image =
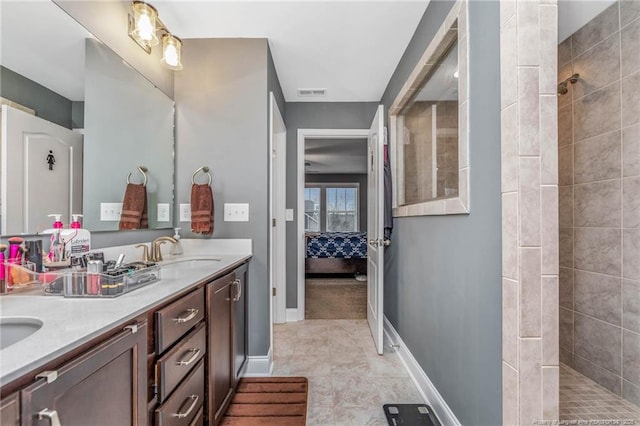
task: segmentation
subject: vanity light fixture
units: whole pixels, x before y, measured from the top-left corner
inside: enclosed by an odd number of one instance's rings
[[[159,31],[162,39],[162,56],[161,63],[166,67],[172,70],[181,70],[183,67],[181,63],[181,51],[182,43],[181,39],[171,34],[167,28],[159,18],[157,10],[151,5],[142,1],[135,0],[130,4],[134,14],[129,16],[129,36],[144,50],[150,55],[152,47],[159,44],[159,39],[157,34]]]

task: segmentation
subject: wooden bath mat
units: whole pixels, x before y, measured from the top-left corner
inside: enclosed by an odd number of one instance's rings
[[[221,424],[225,426],[281,425],[304,426],[306,422],[308,387],[308,380],[304,377],[260,377],[258,378],[244,378],[240,380],[235,395],[224,416]]]

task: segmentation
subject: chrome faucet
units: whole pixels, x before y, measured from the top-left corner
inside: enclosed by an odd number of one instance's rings
[[[168,236],[162,236],[155,239],[151,244],[151,261],[157,262],[161,262],[163,260],[161,250],[161,245],[168,241],[173,244],[177,244],[179,242],[175,238]]]

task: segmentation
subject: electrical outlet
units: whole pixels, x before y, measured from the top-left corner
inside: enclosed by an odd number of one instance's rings
[[[120,221],[120,218],[122,210],[122,203],[100,203],[100,221]]]
[[[187,203],[181,203],[180,206],[180,222],[190,222],[191,220],[191,205]]]
[[[249,204],[245,203],[224,203],[224,221],[229,222],[249,222]]]
[[[294,209],[287,209],[285,210],[286,216],[286,221],[289,222],[294,220]]]
[[[157,206],[157,221],[160,222],[169,222],[170,220],[170,204],[168,203],[158,203]]]

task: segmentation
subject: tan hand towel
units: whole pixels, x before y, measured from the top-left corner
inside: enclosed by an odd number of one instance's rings
[[[209,235],[213,234],[214,224],[214,201],[211,186],[207,184],[193,184],[191,192],[191,232],[200,234]]]
[[[145,216],[145,228],[148,227],[146,216],[146,195],[146,187],[142,184],[138,184],[128,183],[125,191],[121,216],[119,227],[120,230],[126,230],[141,229],[142,225],[143,215]]]

